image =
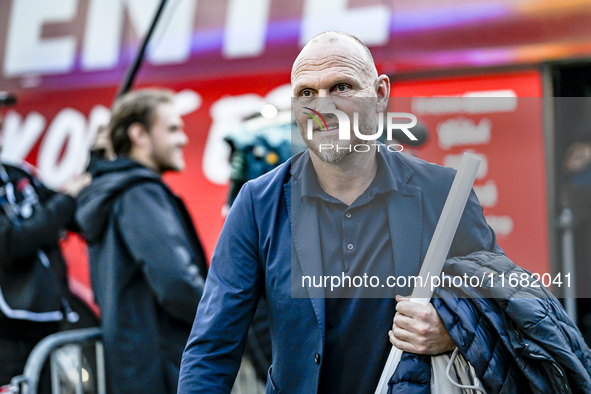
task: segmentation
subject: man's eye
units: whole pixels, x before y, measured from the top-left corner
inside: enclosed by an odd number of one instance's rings
[[[344,84],[340,84],[336,86],[337,91],[338,91],[342,92],[347,90],[348,86]]]
[[[310,97],[312,96],[312,92],[308,90],[305,90],[301,92],[301,96],[304,97]]]

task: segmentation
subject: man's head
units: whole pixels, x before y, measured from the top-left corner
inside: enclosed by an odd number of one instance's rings
[[[363,142],[351,132],[351,140],[339,141],[338,122],[334,115],[325,115],[328,127],[324,129],[320,126],[314,130],[313,139],[308,141],[306,127],[309,116],[304,114],[303,107],[311,108],[321,113],[325,110],[337,109],[346,113],[353,125],[353,113],[359,113],[359,129],[362,134],[373,134],[376,130],[376,112],[382,112],[386,109],[390,86],[388,76],[378,75],[373,58],[368,48],[357,38],[347,33],[331,31],[315,36],[302,50],[294,62],[291,77],[295,106],[296,120],[303,137],[311,151],[324,161],[330,163],[336,163],[349,155],[354,150],[344,149]],[[324,151],[320,150],[320,144],[338,146],[342,149]]]
[[[116,154],[120,156],[127,156],[137,161],[161,174],[168,170],[177,171],[184,169],[184,160],[182,150],[188,143],[188,139],[183,129],[184,125],[179,113],[174,106],[174,97],[171,91],[159,89],[145,89],[128,93],[117,100],[114,105],[109,126],[111,133],[111,141]]]

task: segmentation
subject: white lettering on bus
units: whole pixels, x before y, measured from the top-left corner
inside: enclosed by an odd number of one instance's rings
[[[76,64],[76,50],[80,47],[80,67],[86,71],[93,71],[113,69],[119,64],[122,48],[126,15],[137,37],[144,37],[158,4],[159,0],[89,0],[85,24],[82,32],[63,33],[58,36],[42,37],[45,24],[71,23],[81,9],[78,0],[56,0],[49,2],[41,2],[34,0],[12,0],[3,69],[5,76],[10,78],[30,74],[57,74],[71,72]],[[357,36],[369,46],[384,45],[388,42],[391,12],[386,5],[378,5],[348,8],[348,0],[304,0],[299,40],[301,46],[315,35],[328,29],[345,30]],[[259,56],[264,53],[268,36],[269,16],[273,2],[269,0],[228,0],[222,30],[221,54],[227,58],[239,58]],[[179,64],[187,61],[200,31],[194,24],[198,6],[207,7],[208,3],[192,0],[177,0],[165,9],[161,24],[157,28],[147,52],[147,61],[153,64]]]

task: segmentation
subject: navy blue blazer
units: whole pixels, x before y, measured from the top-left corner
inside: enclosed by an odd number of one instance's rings
[[[244,186],[230,211],[215,250],[204,291],[182,361],[178,393],[229,393],[239,367],[248,328],[260,296],[266,297],[272,341],[273,359],[267,378],[267,393],[313,393],[317,391],[324,349],[325,328],[324,289],[311,287],[301,291],[308,294],[294,294],[297,298],[292,297],[292,279],[303,275],[322,276],[322,269],[317,212],[313,203],[301,197],[301,178],[305,162],[310,159],[308,150],[269,173],[249,182]],[[387,203],[387,207],[396,276],[417,275],[452,183],[455,171],[404,154],[389,152],[383,145],[378,154],[383,155],[388,172],[396,182],[396,187]],[[486,223],[481,207],[472,191],[450,251],[450,256],[463,256],[478,250],[503,252],[496,244],[494,233]],[[410,294],[411,288],[399,289],[399,294]]]

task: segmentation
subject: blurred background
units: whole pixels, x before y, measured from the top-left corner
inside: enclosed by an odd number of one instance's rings
[[[512,260],[540,276],[564,302],[589,343],[591,339],[591,225],[591,100],[591,35],[591,0],[169,0],[150,44],[135,86],[163,86],[175,90],[190,141],[185,151],[187,170],[165,178],[186,201],[210,259],[223,224],[225,210],[239,184],[285,161],[285,141],[289,142],[290,70],[298,51],[312,36],[327,30],[341,30],[356,35],[371,48],[379,71],[388,75],[393,83],[391,111],[415,113],[424,129],[425,141],[419,146],[405,146],[405,152],[448,166],[456,166],[463,151],[472,151],[485,159],[474,187],[501,246]],[[0,0],[0,91],[17,95],[17,104],[3,111],[5,137],[2,161],[31,163],[45,183],[57,189],[86,166],[97,129],[108,122],[111,103],[160,2],[156,0]],[[93,309],[84,244],[77,236],[69,236],[62,244],[68,260],[71,288]],[[482,98],[502,98],[483,103]]]

